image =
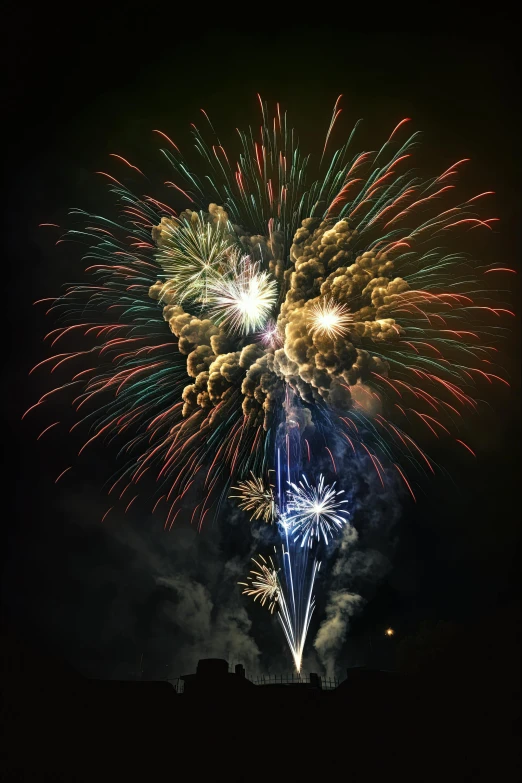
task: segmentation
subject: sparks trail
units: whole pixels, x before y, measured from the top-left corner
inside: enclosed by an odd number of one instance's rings
[[[480,267],[461,247],[470,231],[491,234],[497,220],[482,213],[491,191],[458,198],[457,178],[468,159],[459,160],[440,174],[421,177],[413,156],[420,139],[404,118],[376,152],[355,151],[360,121],[339,145],[333,142],[342,132],[341,95],[336,102],[325,139],[314,158],[303,151],[279,104],[273,113],[260,97],[262,122],[259,131],[237,129],[236,152],[222,142],[204,109],[204,132],[192,124],[192,138],[201,165],[193,167],[167,133],[156,130],[169,171],[163,180],[174,200],[172,206],[153,194],[137,195],[118,178],[121,171],[136,180],[136,188],[152,185],[145,172],[123,155],[111,153],[116,175],[100,171],[119,211],[109,217],[71,209],[71,225],[58,241],[83,245],[89,281],[70,286],[56,300],[42,299],[58,326],[47,335],[52,353],[30,372],[49,370],[57,385],[26,412],[28,418],[39,416],[49,401],[71,396],[76,421],[70,429],[84,438],[79,451],[118,443],[122,463],[110,483],[129,513],[138,507],[138,491],[150,479],[155,483],[154,512],[163,514],[166,532],[182,521],[181,509],[191,506],[190,522],[200,529],[216,516],[232,489],[252,521],[276,522],[281,541],[277,611],[298,669],[314,605],[313,588],[320,561],[316,549],[332,541],[348,519],[341,492],[318,464],[326,456],[329,474],[337,475],[337,453],[326,436],[317,450],[305,431],[310,422],[323,432],[335,433],[359,468],[374,472],[383,488],[391,471],[415,500],[413,473],[423,476],[437,467],[416,437],[455,444],[475,455],[462,430],[465,417],[476,413],[485,388],[509,386],[495,359],[513,313],[492,286],[516,271],[507,266]],[[40,432],[39,439],[60,423],[54,420]],[[67,349],[80,336],[82,349]]]

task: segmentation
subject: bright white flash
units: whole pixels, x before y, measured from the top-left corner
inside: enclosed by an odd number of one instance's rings
[[[243,256],[239,265],[235,265],[230,273],[215,281],[208,287],[210,308],[209,314],[219,323],[235,333],[246,334],[259,330],[263,327],[277,299],[277,284],[268,271],[260,272],[258,262],[253,263],[248,256]]]
[[[319,335],[324,335],[330,338],[343,337],[349,332],[348,326],[354,320],[346,305],[337,303],[332,299],[326,299],[313,305],[309,311],[308,320],[308,327],[310,332]]]
[[[301,546],[312,545],[315,539],[319,541],[321,534],[327,544],[330,538],[347,523],[349,514],[342,506],[347,504],[348,500],[343,498],[344,491],[335,489],[336,483],[325,485],[324,476],[320,475],[316,486],[311,485],[303,474],[303,480],[296,484],[288,481],[290,488],[287,492],[288,501],[287,506],[288,511],[285,520],[286,525],[291,531],[296,540],[301,540]]]

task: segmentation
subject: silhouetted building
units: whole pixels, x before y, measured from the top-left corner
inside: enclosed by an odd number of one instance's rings
[[[222,659],[201,659],[198,663],[196,673],[182,676],[184,684],[184,693],[188,695],[204,695],[208,693],[224,692],[231,693],[245,690],[254,687],[252,682],[246,679],[244,667],[240,664],[236,665],[234,673],[229,672],[229,665],[227,661]]]
[[[5,717],[9,743],[9,757],[2,779],[34,783],[47,780],[63,783],[125,778],[127,782],[149,780],[152,762],[164,769],[172,769],[173,743],[190,763],[194,779],[210,778],[232,782],[249,779],[258,761],[253,753],[258,736],[265,740],[270,759],[278,760],[270,779],[306,782],[337,775],[339,755],[329,751],[341,749],[349,780],[382,781],[383,777],[426,783],[445,781],[508,781],[519,777],[504,774],[512,752],[513,714],[495,691],[487,701],[481,688],[466,691],[455,688],[456,678],[445,684],[441,678],[434,680],[359,667],[348,669],[346,679],[334,687],[314,672],[307,677],[273,675],[251,681],[240,663],[231,672],[225,659],[202,659],[194,674],[184,675],[185,696],[177,696],[169,682],[118,682],[94,681],[54,668],[52,678],[41,677],[38,657],[19,662],[3,648]],[[486,769],[482,750],[493,737],[494,764]],[[372,763],[380,765],[377,775],[368,770]],[[405,776],[409,767],[414,776]]]
[[[324,691],[331,690],[338,686],[338,681],[323,679],[318,673],[312,673],[307,677],[293,673],[289,675],[261,675],[252,680],[248,679],[244,666],[240,663],[235,665],[233,672],[229,671],[229,663],[223,659],[201,659],[198,663],[196,673],[184,675],[180,678],[184,685],[181,691],[190,697],[196,695],[203,697],[207,694],[225,694],[229,695],[249,693],[253,699],[263,699],[263,696],[268,690],[271,698],[276,696],[276,692],[284,693],[290,690],[294,693],[298,692],[303,696],[311,693],[314,698],[318,697]]]

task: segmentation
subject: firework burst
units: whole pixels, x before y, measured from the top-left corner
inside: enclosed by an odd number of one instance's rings
[[[337,303],[331,299],[326,299],[315,304],[310,308],[309,315],[309,331],[318,335],[325,335],[331,339],[343,337],[347,335],[349,330],[349,325],[353,322],[353,318],[348,309],[347,305]]]
[[[284,339],[278,328],[277,323],[274,319],[270,319],[263,330],[258,335],[260,341],[265,347],[275,349],[283,345]]]
[[[232,226],[225,220],[210,221],[204,213],[193,212],[178,218],[174,217],[162,218],[160,224],[152,231],[158,247],[156,258],[163,271],[166,278],[164,293],[173,294],[179,302],[190,300],[206,303],[208,283],[216,278],[225,265],[231,252],[237,243]]]
[[[352,147],[359,123],[338,148],[332,149],[339,99],[313,177],[313,157],[300,151],[296,134],[278,104],[272,117],[261,98],[261,137],[240,129],[236,163],[219,141],[209,120],[205,135],[193,125],[194,143],[206,166],[201,178],[166,134],[157,131],[165,142],[162,152],[174,173],[173,189],[184,210],[180,213],[153,195],[138,196],[111,174],[104,174],[121,213],[112,219],[72,209],[73,226],[59,240],[85,243],[90,282],[71,286],[47,307],[59,324],[47,337],[56,352],[35,366],[50,368],[58,383],[29,410],[41,410],[55,395],[70,396],[78,418],[72,429],[84,433],[80,456],[93,444],[119,443],[124,461],[110,485],[110,512],[118,497],[128,511],[136,502],[144,475],[155,477],[154,511],[162,514],[169,531],[184,508],[193,505],[190,521],[199,529],[216,516],[234,481],[241,507],[256,519],[279,516],[283,548],[278,614],[298,670],[314,605],[313,584],[320,564],[314,551],[347,524],[346,499],[321,476],[316,486],[298,478],[304,458],[314,470],[314,452],[305,436],[288,449],[277,472],[276,501],[257,482],[274,467],[279,426],[285,439],[308,423],[333,429],[356,464],[373,470],[384,487],[388,471],[396,475],[415,501],[414,483],[438,468],[418,440],[446,439],[469,460],[475,455],[462,431],[466,414],[477,412],[484,386],[509,385],[495,361],[511,310],[486,283],[514,271],[506,266],[481,266],[457,245],[469,230],[492,233],[497,218],[481,216],[481,207],[492,191],[455,198],[457,177],[467,160],[460,160],[441,173],[422,176],[409,164],[419,133],[404,134],[408,119],[401,120],[377,152],[355,152]],[[289,388],[301,404],[283,424],[280,411],[289,401]],[[71,334],[85,340],[82,350],[67,348]],[[65,464],[56,481],[69,480],[73,472]],[[263,560],[275,592],[274,567]],[[39,435],[56,430],[60,422],[53,421]],[[141,171],[117,154],[118,164]],[[254,485],[237,480],[252,473]],[[326,447],[335,473],[335,455]],[[281,489],[289,480],[288,498]]]
[[[320,533],[326,542],[348,522],[349,512],[342,507],[348,503],[347,499],[343,498],[344,490],[337,491],[335,482],[331,485],[326,485],[322,473],[316,486],[311,486],[305,475],[298,484],[289,482],[290,488],[287,493],[288,497],[287,507],[288,511],[286,522],[296,540],[301,541],[301,546],[312,545],[314,540],[320,540]]]
[[[267,562],[262,555],[259,555],[260,563],[255,558],[251,558],[258,570],[252,569],[249,576],[247,578],[247,582],[239,582],[238,584],[245,587],[243,593],[254,598],[254,602],[259,599],[263,607],[268,601],[268,608],[272,614],[278,603],[280,595],[280,588],[278,576],[278,571],[275,567],[270,556]]]
[[[263,327],[277,299],[277,284],[268,271],[260,271],[258,262],[252,262],[248,256],[243,256],[238,268],[234,268],[232,273],[217,279],[209,285],[208,289],[211,305],[209,313],[215,322],[233,334],[241,334],[246,335]]]
[[[263,479],[255,476],[251,472],[251,478],[238,483],[238,487],[231,487],[240,494],[228,496],[239,500],[238,504],[241,509],[250,513],[250,520],[262,519],[265,523],[272,523],[276,515],[276,506],[273,489],[272,485],[265,485]]]

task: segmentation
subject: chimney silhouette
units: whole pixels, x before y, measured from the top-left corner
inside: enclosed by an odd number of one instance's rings
[[[321,689],[322,687],[320,676],[316,673],[310,673],[309,678],[310,686],[316,688]]]
[[[214,678],[219,678],[226,677],[228,673],[228,662],[223,659],[199,659],[197,667],[197,677]]]
[[[241,664],[236,664],[235,669],[235,674],[239,677],[245,678],[245,670],[243,665]]]

